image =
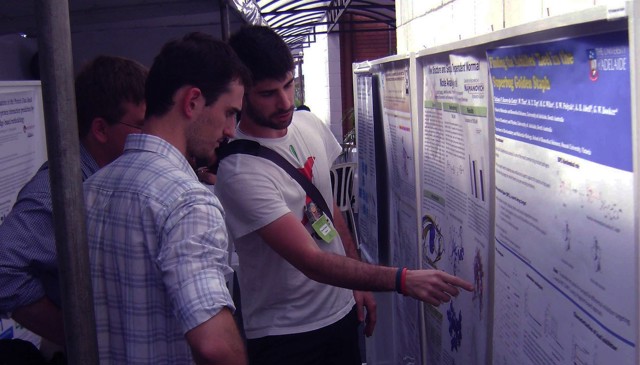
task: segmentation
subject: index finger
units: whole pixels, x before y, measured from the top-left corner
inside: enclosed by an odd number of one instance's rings
[[[459,287],[468,291],[472,291],[475,289],[474,288],[473,284],[463,279],[456,276],[450,276],[449,278],[445,279],[446,282],[451,285]]]

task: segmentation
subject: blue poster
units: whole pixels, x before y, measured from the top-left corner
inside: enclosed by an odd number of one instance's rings
[[[597,163],[632,172],[632,139],[631,134],[629,52],[627,31],[523,46],[499,48],[487,52],[494,95],[496,135],[506,137],[568,154]]]

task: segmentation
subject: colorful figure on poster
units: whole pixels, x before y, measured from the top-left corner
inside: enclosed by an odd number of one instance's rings
[[[449,309],[447,311],[447,317],[449,325],[449,334],[451,338],[451,351],[457,351],[461,345],[462,335],[462,318],[461,311],[458,311],[457,317],[453,304],[453,299],[450,303]]]
[[[449,258],[452,266],[452,271],[454,275],[458,274],[460,261],[464,261],[464,249],[462,243],[462,226],[459,226],[459,230],[454,227],[450,227],[450,237],[452,250]]]
[[[422,244],[423,254],[427,264],[436,268],[436,263],[441,259],[444,252],[443,240],[443,236],[439,227],[431,216],[425,215],[422,219]]]
[[[472,299],[478,307],[479,313],[479,319],[482,320],[483,298],[483,284],[484,272],[483,268],[481,252],[479,248],[476,248],[476,253],[474,259],[474,290]]]

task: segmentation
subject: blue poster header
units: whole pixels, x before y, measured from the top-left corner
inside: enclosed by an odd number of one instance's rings
[[[532,45],[500,48],[487,51],[493,95],[496,129],[497,135],[518,140],[565,153],[608,166],[632,172],[632,153],[630,85],[630,64],[627,32],[616,32],[592,36],[567,39]]]

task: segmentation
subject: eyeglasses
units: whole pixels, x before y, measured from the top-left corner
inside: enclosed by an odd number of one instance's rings
[[[122,124],[138,130],[142,130],[142,126],[138,125],[136,125],[119,121],[117,124]]]

